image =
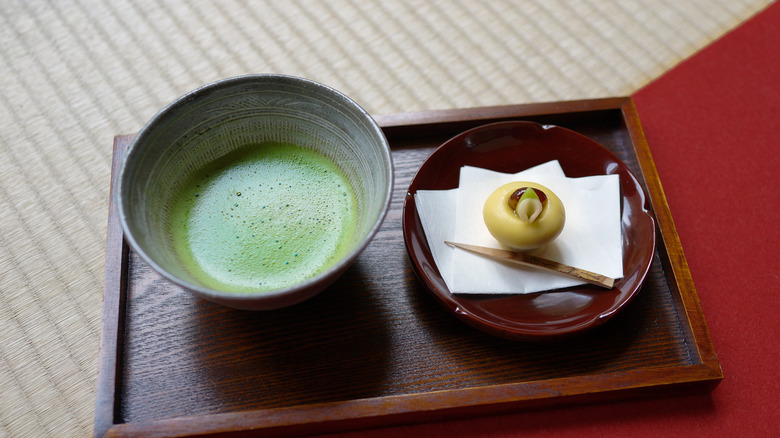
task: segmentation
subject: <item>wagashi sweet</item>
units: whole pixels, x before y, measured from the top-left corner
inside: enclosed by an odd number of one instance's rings
[[[526,251],[542,247],[556,238],[563,230],[566,217],[563,204],[556,194],[546,187],[537,183],[525,181],[519,181],[506,184],[495,190],[486,200],[483,209],[483,218],[489,232],[500,244],[512,250],[519,251]]]

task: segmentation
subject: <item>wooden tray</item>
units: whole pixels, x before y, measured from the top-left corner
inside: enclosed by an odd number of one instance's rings
[[[112,197],[109,217],[102,334],[94,432],[96,436],[242,434],[251,431],[277,436],[328,432],[496,413],[558,404],[713,389],[723,377],[687,265],[634,105],[629,97],[595,100],[399,114],[376,117],[392,145],[396,179],[392,208],[380,232],[350,270],[325,292],[299,306],[271,312],[237,311],[203,301],[170,284],[148,268],[125,244]],[[648,278],[635,300],[610,322],[577,338],[550,344],[513,342],[492,337],[462,323],[438,305],[415,276],[404,248],[400,217],[406,190],[418,167],[439,144],[466,129],[486,123],[506,120],[528,120],[567,127],[593,138],[619,156],[646,186],[657,221],[659,237],[656,255]],[[118,136],[114,145],[113,179],[132,136]]]

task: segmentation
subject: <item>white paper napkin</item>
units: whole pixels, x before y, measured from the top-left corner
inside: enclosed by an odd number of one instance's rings
[[[459,188],[443,191],[418,190],[415,196],[416,205],[432,254],[442,276],[451,292],[467,294],[498,294],[539,292],[577,285],[584,282],[560,274],[503,263],[447,246],[445,240],[497,248],[502,248],[487,230],[482,217],[482,208],[485,200],[497,187],[510,182],[524,180],[537,182],[550,188],[562,201],[566,210],[566,223],[563,231],[559,237],[535,255],[595,272],[617,279],[623,277],[619,181],[619,175],[603,175],[580,178],[567,178],[556,160],[513,174],[506,174],[468,166],[461,168]]]

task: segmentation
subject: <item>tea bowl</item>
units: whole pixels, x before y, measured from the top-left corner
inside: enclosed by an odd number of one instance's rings
[[[376,234],[388,211],[393,188],[393,166],[389,145],[382,131],[370,115],[346,95],[328,86],[303,78],[273,74],[255,74],[223,79],[192,91],[177,99],[159,112],[143,127],[129,147],[121,166],[117,194],[119,217],[128,245],[152,268],[167,280],[202,298],[233,308],[249,310],[272,310],[297,304],[320,293],[347,270]],[[350,189],[350,217],[354,218],[349,228],[336,240],[340,250],[319,270],[275,287],[264,286],[262,262],[275,263],[267,247],[246,243],[252,251],[258,252],[257,263],[244,260],[240,270],[248,284],[254,280],[256,287],[211,278],[207,259],[214,254],[227,254],[224,240],[210,240],[205,255],[197,253],[186,243],[196,226],[185,222],[198,209],[209,209],[206,204],[179,209],[183,194],[196,176],[209,174],[220,163],[239,153],[263,154],[274,145],[288,145],[326,159],[347,182]],[[254,205],[246,205],[242,214],[254,218],[252,234],[239,229],[242,238],[283,239],[278,229],[260,226],[263,194],[257,194]],[[235,223],[221,223],[227,215],[214,213],[214,222],[202,227],[206,238]],[[317,189],[297,193],[294,200],[306,198],[298,214],[317,202]],[[306,173],[284,173],[287,179],[278,183],[293,188]],[[261,187],[264,181],[254,181],[252,175],[243,175],[242,180],[253,187]],[[232,271],[229,260],[216,261],[229,279],[227,271]],[[284,276],[287,271],[281,268],[277,272]]]

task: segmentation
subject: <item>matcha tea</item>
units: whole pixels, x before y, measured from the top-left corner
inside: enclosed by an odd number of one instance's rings
[[[175,250],[193,275],[205,285],[214,288],[239,292],[283,288],[305,280],[333,265],[347,250],[356,226],[356,201],[354,193],[343,172],[329,159],[314,151],[287,144],[265,143],[246,147],[202,169],[183,185],[172,203],[169,220]]]

